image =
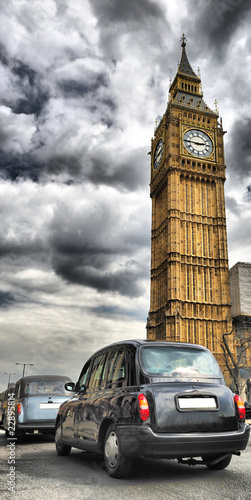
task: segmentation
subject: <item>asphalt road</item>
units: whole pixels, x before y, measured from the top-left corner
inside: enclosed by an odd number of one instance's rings
[[[0,475],[0,498],[20,500],[109,500],[125,500],[129,499],[142,500],[193,500],[197,499],[210,500],[251,500],[251,441],[240,457],[234,456],[228,468],[222,471],[213,471],[203,466],[195,466],[180,465],[176,461],[139,459],[135,460],[132,472],[128,478],[120,480],[111,478],[107,475],[102,457],[96,456],[74,449],[68,457],[59,457],[56,453],[53,438],[40,435],[31,435],[26,437],[21,444],[9,448],[3,431],[0,431],[0,454],[1,458]],[[16,487],[12,493],[8,489],[11,485],[11,478]],[[15,467],[10,474],[10,467]],[[12,464],[7,461],[14,460]]]

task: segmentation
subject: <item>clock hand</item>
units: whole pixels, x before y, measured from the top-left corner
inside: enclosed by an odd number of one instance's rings
[[[185,140],[185,142],[190,142],[196,145],[199,145],[202,146],[206,144],[203,142],[198,142],[190,140]]]
[[[202,143],[200,142],[191,141],[193,144],[203,146],[206,144],[203,142]]]

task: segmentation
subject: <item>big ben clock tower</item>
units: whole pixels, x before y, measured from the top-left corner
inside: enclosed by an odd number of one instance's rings
[[[154,340],[182,341],[202,344],[214,352],[224,371],[225,365],[220,344],[223,334],[231,331],[231,313],[224,192],[225,172],[223,139],[224,133],[217,111],[211,110],[204,102],[200,77],[195,74],[188,60],[186,52],[186,40],[184,34],[181,39],[182,53],[177,73],[169,88],[169,99],[166,111],[156,129],[151,148],[151,173],[150,194],[152,201],[151,269],[151,290],[150,309],[147,324],[147,338]]]

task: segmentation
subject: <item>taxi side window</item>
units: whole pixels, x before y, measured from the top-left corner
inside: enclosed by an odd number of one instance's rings
[[[88,376],[90,372],[91,362],[90,360],[89,363],[85,365],[82,372],[80,376],[79,383],[79,389],[80,391],[83,390],[86,385],[88,381]]]
[[[15,397],[20,398],[21,387],[21,383],[20,381],[17,385],[16,383],[15,390]]]
[[[98,355],[100,356],[95,357],[93,363],[90,377],[89,386],[90,388],[94,388],[99,387],[101,383],[101,379],[103,372],[104,365],[106,356],[105,354]]]
[[[110,387],[122,387],[124,384],[126,380],[126,372],[125,353],[124,351],[120,349],[121,350],[113,351],[113,352],[109,359],[108,363],[108,367],[107,386]]]

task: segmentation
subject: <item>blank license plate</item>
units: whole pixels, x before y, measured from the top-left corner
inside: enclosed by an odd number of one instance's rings
[[[40,409],[54,409],[59,407],[59,403],[41,403],[40,405]]]
[[[215,398],[211,397],[205,398],[196,397],[192,398],[178,398],[179,404],[180,409],[205,409],[207,408],[212,409],[216,409],[217,407]]]

